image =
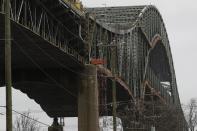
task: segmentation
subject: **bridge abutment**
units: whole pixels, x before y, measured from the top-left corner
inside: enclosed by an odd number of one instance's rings
[[[87,65],[81,77],[79,88],[78,97],[78,131],[99,131],[99,114],[98,97],[98,93],[97,74],[97,70],[96,66],[92,65]]]

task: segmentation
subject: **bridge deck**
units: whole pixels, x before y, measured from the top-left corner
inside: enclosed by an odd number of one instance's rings
[[[60,47],[54,44],[49,42],[22,25],[21,25],[13,21],[11,22],[12,30],[12,72],[13,87],[20,90],[25,93],[31,98],[35,100],[48,114],[50,116],[65,116],[65,112],[67,116],[77,116],[73,114],[78,112],[76,107],[73,111],[74,105],[77,106],[76,102],[76,98],[69,94],[65,89],[71,90],[73,94],[78,91],[72,86],[64,87],[66,89],[61,88],[62,84],[58,85],[58,75],[63,74],[69,75],[72,80],[71,72],[83,69],[84,63],[79,62],[73,55],[72,52],[67,52]],[[0,66],[0,86],[5,86],[4,71],[4,15],[0,13]],[[74,104],[72,109],[64,105]],[[69,79],[70,83],[76,83],[70,80]],[[70,99],[73,99],[72,104],[70,100]],[[72,110],[71,114],[67,113]],[[56,113],[58,109],[60,112]]]
[[[83,64],[77,60],[71,55],[73,54],[69,54],[63,50],[64,49],[58,46],[60,45],[55,45],[54,43],[50,43],[46,40],[45,40],[40,36],[34,33],[27,28],[13,21],[12,22],[12,68],[37,68],[34,63],[32,65],[32,60],[41,65],[43,69],[44,68],[76,68],[83,67]],[[0,36],[1,42],[0,40],[1,45],[0,49],[1,51],[0,58],[3,59],[4,53],[3,42],[4,37],[3,31],[4,33],[4,19],[2,14],[0,14]],[[31,57],[29,58],[26,57]]]

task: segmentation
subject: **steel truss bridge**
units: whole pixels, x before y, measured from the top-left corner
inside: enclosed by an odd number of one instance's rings
[[[111,7],[101,8],[88,8],[83,12],[78,10],[71,4],[62,0],[11,0],[10,6],[12,33],[12,65],[13,87],[27,94],[30,98],[35,100],[50,117],[74,117],[78,116],[78,91],[80,90],[78,81],[84,77],[89,77],[88,74],[82,74],[86,64],[89,64],[92,59],[101,59],[105,61],[103,65],[97,65],[98,86],[99,96],[99,116],[112,115],[112,109],[111,105],[112,101],[112,80],[116,80],[117,100],[117,111],[119,116],[123,122],[124,130],[150,130],[151,125],[155,125],[159,131],[166,131],[170,130],[177,131],[187,131],[187,125],[181,107],[177,86],[176,79],[168,37],[164,23],[160,13],[153,5],[145,6]],[[0,57],[1,63],[0,70],[0,85],[5,86],[4,69],[4,0],[0,0]],[[176,121],[175,125],[169,125],[169,119]],[[115,78],[111,73],[115,67]],[[164,119],[161,115],[169,116]],[[173,115],[166,115],[171,111]],[[116,63],[114,67],[112,60]]]

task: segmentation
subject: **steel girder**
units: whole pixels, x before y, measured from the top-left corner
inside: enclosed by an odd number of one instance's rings
[[[74,17],[70,15],[70,11],[69,7],[65,7],[65,5],[60,4],[59,1],[50,1],[38,0],[34,1],[24,0],[12,0],[10,4],[11,6],[10,10],[11,14],[11,17],[10,15],[11,20],[24,27],[25,28],[29,29],[30,31],[46,40],[46,41],[59,48],[66,53],[70,54],[74,57],[79,61],[83,63],[85,63],[84,57],[83,57],[86,51],[82,50],[84,48],[84,44],[83,40],[84,39],[79,36],[81,30],[79,29],[81,25],[79,16]],[[3,0],[1,0],[0,3],[0,11],[3,15],[4,11],[4,5]],[[75,23],[76,21],[80,23]]]
[[[148,74],[146,74],[147,70],[150,70],[149,57],[150,54],[154,49],[158,43],[163,45],[162,48],[164,48],[165,52],[161,57],[167,57],[167,61],[164,63],[166,70],[169,70],[169,78],[167,78],[170,83],[171,88],[170,90],[171,94],[166,93],[165,89],[163,88],[160,89],[161,94],[170,97],[173,103],[180,104],[177,88],[175,74],[171,52],[168,38],[164,23],[162,18],[158,10],[153,6],[137,6],[133,7],[115,7],[99,8],[95,8],[87,9],[90,14],[94,19],[97,23],[97,28],[93,42],[92,49],[92,57],[101,57],[107,59],[108,63],[109,64],[105,66],[110,68],[110,50],[102,48],[102,49],[97,46],[99,44],[110,44],[115,39],[117,46],[117,68],[119,76],[123,78],[127,84],[129,84],[132,90],[140,90],[139,88],[142,82],[144,81]],[[127,16],[127,18],[123,19],[124,16]],[[120,26],[125,23],[124,27]],[[135,95],[138,92],[134,91]],[[130,18],[136,18],[132,20]],[[105,51],[109,55],[106,55]],[[163,82],[160,79],[159,82]],[[132,24],[129,23],[132,21]]]
[[[90,18],[97,23],[94,37],[92,43],[91,58],[104,58],[107,62],[104,66],[111,70],[111,57],[112,53],[110,49],[109,50],[110,45],[115,43],[117,47],[116,56],[117,54],[116,64],[117,62],[117,72],[118,76],[122,78],[129,87],[136,99],[144,99],[146,91],[145,90],[144,83],[148,82],[152,89],[156,91],[164,100],[167,104],[176,106],[181,109],[180,99],[179,98],[175,74],[170,46],[169,41],[164,22],[161,15],[155,6],[150,5],[148,6],[122,7],[113,7],[91,8],[87,10],[91,17]],[[99,46],[101,44],[109,46],[108,48],[104,48]]]

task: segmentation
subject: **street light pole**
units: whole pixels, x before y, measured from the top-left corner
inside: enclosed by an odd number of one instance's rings
[[[114,78],[112,82],[112,96],[113,110],[113,131],[116,131],[117,127],[116,118],[116,106],[117,108],[116,101],[116,79],[115,81],[116,75],[116,49],[115,51],[116,47],[112,47],[112,67],[111,67],[112,69],[112,73]]]
[[[11,72],[11,32],[10,15],[10,0],[6,0],[4,1],[5,7],[5,77],[6,93],[6,131],[12,131],[12,90],[11,85],[12,87]]]
[[[117,129],[117,123],[116,118],[117,114],[116,110],[117,106],[116,99],[116,78],[115,80],[116,76],[116,64],[117,66],[116,59],[116,54],[117,56],[116,51],[118,45],[114,39],[113,44],[111,47],[112,53],[112,74],[114,78],[112,82],[112,98],[113,102],[112,100],[113,106],[113,131],[116,131]],[[120,44],[125,44],[125,42],[124,42]]]
[[[112,108],[113,120],[113,131],[116,131],[117,129],[117,125],[116,118],[117,114],[116,110],[117,106],[116,99],[116,79],[115,81],[116,75],[116,63],[117,65],[116,60],[116,49],[118,45],[117,45],[115,40],[112,41],[110,45],[104,45],[101,43],[98,45],[96,46],[105,47],[110,47],[112,54],[111,65],[112,75],[114,79],[112,81],[112,106],[113,110]]]

